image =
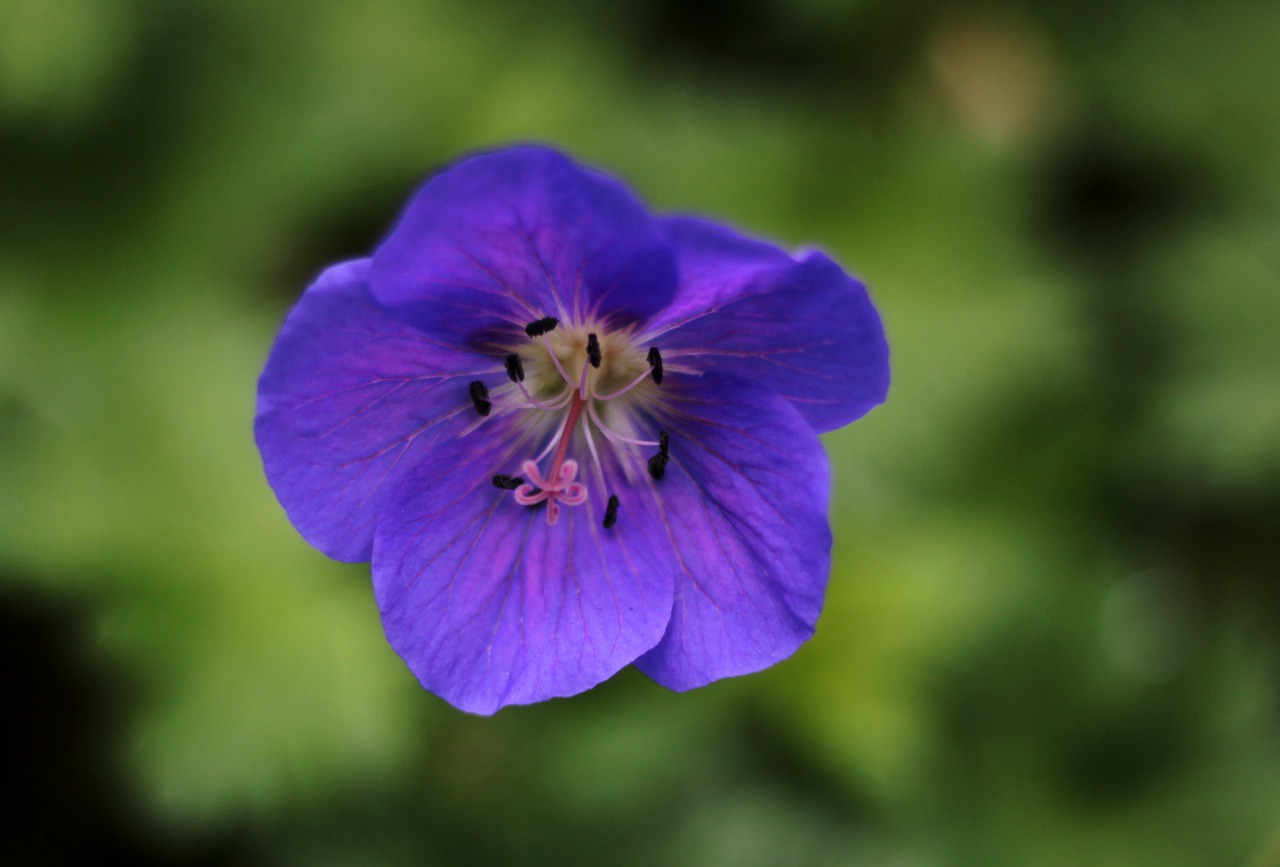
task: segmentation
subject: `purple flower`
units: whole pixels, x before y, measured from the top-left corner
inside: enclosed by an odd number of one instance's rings
[[[295,526],[310,543],[339,561],[372,560],[373,581],[388,640],[428,690],[476,714],[584,691],[631,663],[668,688],[683,690],[766,667],[789,655],[812,634],[823,600],[830,560],[829,471],[817,434],[849,423],[885,399],[889,375],[882,325],[862,286],[820,252],[797,257],[700,218],[652,216],[622,184],[544,147],[520,147],[466,158],[426,183],[373,257],[334,265],[309,288],[285,322],[260,380],[256,434],[269,481]]]

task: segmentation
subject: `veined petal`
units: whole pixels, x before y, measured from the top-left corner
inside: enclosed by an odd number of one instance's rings
[[[297,529],[312,544],[331,557],[352,562],[369,559],[375,522],[400,478],[430,453],[443,428],[475,416],[467,389],[468,380],[500,372],[497,363],[437,345],[429,336],[394,320],[374,302],[368,290],[369,260],[358,260],[328,268],[307,291],[287,319],[260,378],[255,434],[270,484]]]
[[[886,398],[889,380],[888,349],[879,315],[869,300],[865,287],[823,254],[814,252],[796,260],[774,246],[744,237],[724,227],[694,218],[676,217],[659,220],[662,234],[675,250],[681,281],[674,302],[646,328],[669,362],[700,371],[720,371],[740,376],[789,399],[819,433],[832,430],[857,419]]]
[[[580,478],[590,492],[586,504],[564,506],[555,526],[548,525],[544,506],[525,506],[490,482],[495,473],[508,472],[530,453],[530,444],[515,433],[511,418],[500,418],[446,444],[408,478],[378,526],[373,553],[374,586],[388,640],[427,689],[466,711],[489,715],[504,706],[575,694],[600,683],[650,648],[662,637],[670,615],[673,589],[665,551],[652,547],[650,533],[625,531],[654,525],[657,520],[651,497],[626,497],[618,527],[604,530],[601,517],[608,497],[588,470]],[[625,486],[615,466],[606,461],[606,485]]]
[[[677,691],[693,688],[723,677],[758,671],[788,656],[812,634],[823,601],[830,563],[831,536],[828,525],[829,469],[814,430],[790,403],[743,380],[712,374],[673,398],[662,418],[671,440],[671,460],[663,480],[656,483],[664,541],[676,575],[675,600],[668,630],[659,644],[637,661],[638,668],[660,683]]]
[[[438,174],[417,193],[393,231],[374,256],[373,291],[381,303],[409,317],[414,324],[446,340],[473,345],[496,339],[538,318],[579,319],[592,312],[622,324],[643,320],[667,305],[675,290],[675,264],[644,207],[621,183],[603,174],[583,168],[561,154],[543,147],[526,146],[474,156]]]

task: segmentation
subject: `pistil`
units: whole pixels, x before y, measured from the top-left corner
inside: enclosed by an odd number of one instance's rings
[[[552,478],[556,477],[565,460],[573,431],[586,403],[578,391],[574,391],[566,422],[563,428],[558,446],[554,457],[550,474]]]

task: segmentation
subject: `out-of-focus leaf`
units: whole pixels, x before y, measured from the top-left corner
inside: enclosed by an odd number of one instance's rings
[[[1280,478],[1280,357],[1276,336],[1280,331],[1280,249],[1275,241],[1280,224],[1276,219],[1259,219],[1200,234],[1168,254],[1159,271],[1176,324],[1176,376],[1160,392],[1145,425],[1140,429],[1137,450],[1160,461],[1152,470],[1174,467],[1194,486],[1206,485],[1222,498],[1240,495],[1252,498],[1274,489]]]
[[[238,312],[207,286],[197,302],[167,298],[118,314],[103,306],[94,317],[37,317],[19,370],[18,407],[30,406],[3,457],[15,519],[0,527],[0,551],[31,574],[47,575],[94,600],[99,613],[101,649],[137,683],[138,717],[128,755],[145,800],[172,818],[206,820],[322,795],[328,787],[376,779],[395,770],[414,742],[416,685],[385,643],[367,579],[351,568],[339,568],[305,546],[284,520],[262,477],[252,440],[252,386],[270,324]]]

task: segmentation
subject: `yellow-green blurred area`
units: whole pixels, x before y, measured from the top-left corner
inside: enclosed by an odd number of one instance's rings
[[[508,864],[1261,867],[1280,863],[1280,5],[1273,0],[935,3],[928,0],[549,0],[313,0],[0,0],[0,641],[4,718],[0,860],[7,864],[376,865]],[[887,324],[895,375],[888,404],[826,440],[834,464],[834,571],[817,637],[775,669],[677,696],[630,670],[585,695],[478,718],[426,694],[384,641],[365,566],[330,563],[295,534],[264,480],[251,433],[256,378],[284,312],[325,264],[370,252],[421,179],[466,151],[518,140],[543,140],[625,177],[657,210],[702,212],[794,247],[821,246],[869,283]]]

